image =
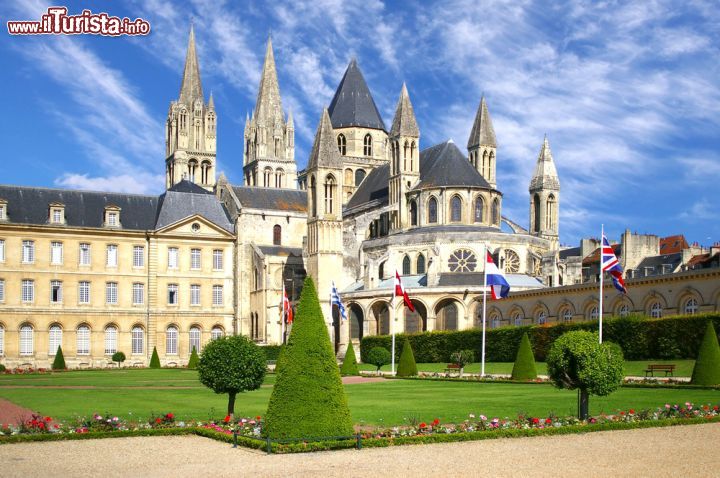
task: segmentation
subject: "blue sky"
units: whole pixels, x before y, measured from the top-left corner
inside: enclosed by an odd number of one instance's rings
[[[679,233],[706,246],[720,239],[717,189],[720,178],[720,11],[711,1],[559,2],[450,0],[434,2],[400,2],[329,0],[274,2],[169,1],[155,0],[143,2],[92,2],[91,11],[149,20],[153,32],[148,37],[42,36],[3,37],[0,52],[3,73],[2,104],[11,114],[0,115],[6,161],[0,183],[159,194],[164,188],[164,124],[169,103],[178,97],[190,19],[194,20],[204,92],[213,92],[218,116],[218,166],[232,182],[242,182],[242,135],[246,113],[254,107],[267,35],[272,34],[284,108],[294,110],[298,167],[305,165],[322,107],[327,106],[351,57],[356,56],[386,124],[390,123],[403,80],[407,83],[419,124],[423,149],[451,137],[464,147],[481,94],[486,94],[498,141],[498,186],[504,193],[503,214],[528,226],[528,186],[545,132],[549,139],[561,181],[560,235],[563,244],[575,245],[581,237],[598,236],[601,222],[613,240],[625,229],[664,236]],[[50,4],[35,0],[2,3],[3,24],[8,20],[37,20]],[[65,3],[71,13],[81,13],[84,3]]]

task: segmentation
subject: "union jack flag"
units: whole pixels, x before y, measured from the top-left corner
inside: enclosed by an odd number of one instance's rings
[[[611,276],[614,285],[617,290],[623,293],[627,292],[624,281],[622,276],[623,270],[614,252],[605,235],[603,234],[602,238],[601,259],[601,273],[608,272]]]

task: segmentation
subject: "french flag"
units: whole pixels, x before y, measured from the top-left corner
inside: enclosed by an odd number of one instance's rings
[[[507,298],[510,290],[509,284],[503,275],[493,261],[492,257],[489,252],[486,253],[485,276],[486,284],[490,287],[492,299],[495,300],[502,298]]]
[[[403,297],[404,303],[410,310],[411,312],[415,311],[414,307],[407,293],[402,285],[401,278],[397,270],[396,271],[395,280],[394,297]]]

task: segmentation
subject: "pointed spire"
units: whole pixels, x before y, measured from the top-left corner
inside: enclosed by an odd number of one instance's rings
[[[396,110],[391,129],[390,136],[402,136],[419,137],[420,133],[417,124],[413,108],[407,89],[406,84],[403,82],[401,93],[397,105]]]
[[[282,123],[284,118],[283,114],[280,94],[271,38],[268,39],[261,78],[254,115],[259,123],[265,123],[268,125],[275,125],[279,119]]]
[[[214,109],[214,99],[212,91],[211,91],[208,104],[208,108],[210,109]]]
[[[294,129],[294,119],[293,117],[292,108],[289,108],[287,124],[287,128],[292,129]]]
[[[307,169],[310,170],[321,167],[342,168],[342,160],[339,153],[333,129],[327,107],[323,111],[316,133]]]
[[[193,103],[197,98],[204,99],[203,94],[199,67],[195,43],[194,27],[191,25],[183,76],[180,93],[179,101],[189,105]]]
[[[534,173],[530,183],[530,191],[541,189],[549,189],[560,190],[559,180],[557,172],[547,136],[545,135],[543,143],[537,161]]]
[[[363,127],[385,130],[385,126],[365,80],[354,56],[350,62],[330,104],[328,111],[334,128],[353,127]]]
[[[467,146],[470,149],[479,145],[485,145],[493,147],[497,147],[495,134],[485,98],[483,94],[480,102]]]

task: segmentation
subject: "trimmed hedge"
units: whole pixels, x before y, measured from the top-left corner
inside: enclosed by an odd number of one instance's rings
[[[52,370],[63,370],[67,368],[65,362],[64,357],[61,346],[59,346],[56,352],[56,353],[52,366]]]
[[[404,341],[402,352],[397,370],[397,377],[405,377],[416,376],[418,372],[411,344],[407,338]]]
[[[342,376],[359,376],[360,374],[352,342],[349,342],[346,353],[344,357],[343,362],[340,368],[340,372]]]
[[[157,369],[161,368],[160,360],[157,351],[156,347],[154,347],[149,366],[149,368],[153,369]]]
[[[537,378],[536,366],[529,339],[527,333],[522,335],[515,362],[512,370],[511,377],[514,380],[531,380]]]
[[[188,369],[197,369],[197,366],[199,361],[199,357],[196,349],[193,345],[192,350],[187,366]]]
[[[620,345],[626,360],[663,359],[695,359],[697,355],[708,320],[712,321],[716,331],[720,329],[720,313],[668,317],[663,319],[652,319],[641,316],[630,316],[623,318],[612,318],[603,320],[603,339]],[[528,333],[536,361],[544,361],[553,342],[564,333],[579,330],[594,332],[598,329],[597,321],[543,326],[509,326],[486,331],[486,362],[513,362],[523,333]],[[437,331],[414,334],[396,334],[396,354],[400,354],[400,347],[406,337],[410,340],[417,363],[449,363],[451,354],[459,350],[468,349],[474,350],[477,357],[481,352],[482,332],[479,328],[459,331]],[[391,336],[365,336],[361,342],[361,356],[364,363],[367,352],[376,347],[391,348]]]
[[[266,360],[271,361],[276,361],[279,359],[280,353],[284,346],[282,345],[269,345],[261,347],[264,352],[266,356]]]
[[[715,330],[713,326],[712,322],[708,321],[706,330],[692,374],[691,383],[699,385],[716,385],[720,384],[720,348]]]

